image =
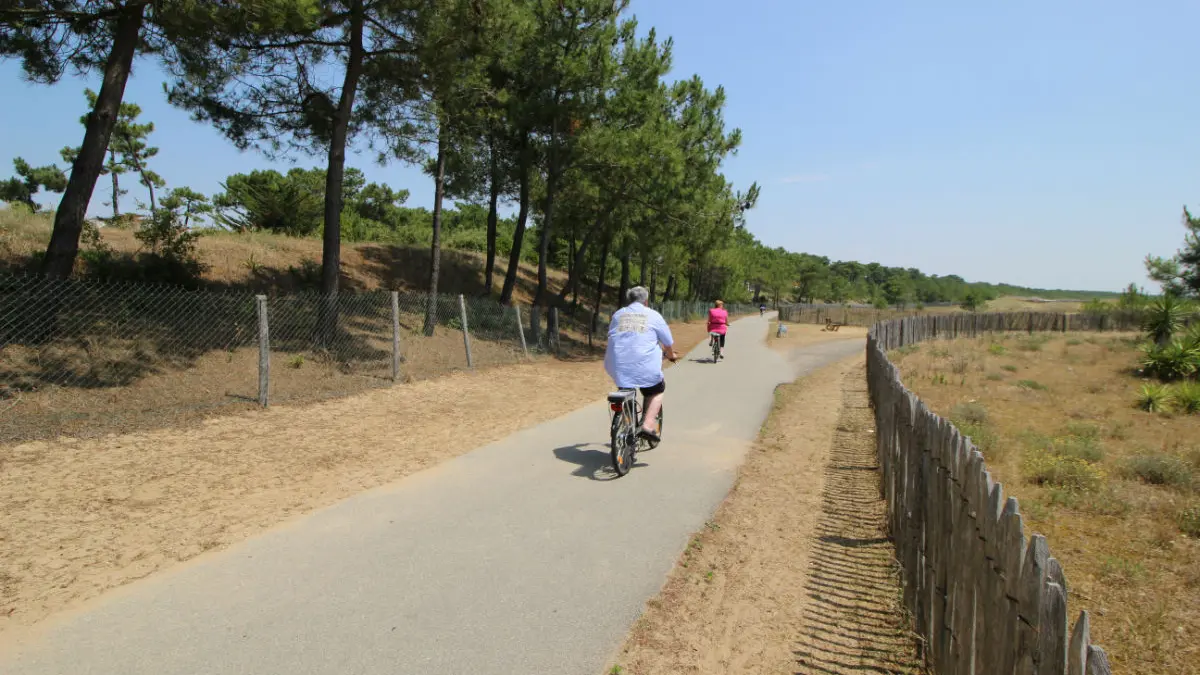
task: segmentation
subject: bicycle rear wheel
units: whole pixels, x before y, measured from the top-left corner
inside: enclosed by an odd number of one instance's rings
[[[620,477],[628,473],[634,462],[634,446],[636,442],[636,430],[635,425],[636,415],[630,416],[630,406],[622,406],[622,410],[614,415],[611,425],[610,436],[610,451],[613,468]]]
[[[720,347],[719,338],[713,337],[711,340],[713,359],[714,364],[718,362],[720,354]]]

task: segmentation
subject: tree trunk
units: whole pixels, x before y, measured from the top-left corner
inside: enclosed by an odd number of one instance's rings
[[[157,212],[156,199],[153,182],[146,178],[144,172],[142,173],[144,185],[148,188],[151,210],[151,214]]]
[[[548,170],[544,208],[539,241],[538,283],[534,301],[534,305],[547,306],[549,301],[548,292],[548,278],[547,274],[549,253],[549,247],[553,225],[553,217],[559,169],[555,144],[557,140],[557,119],[553,124],[549,141],[550,147],[550,158]]]
[[[658,274],[658,265],[654,264],[651,268],[650,284],[649,289],[651,304],[655,301],[656,297]]]
[[[487,223],[487,249],[486,256],[484,293],[490,297],[493,287],[493,279],[497,249],[498,203],[502,178],[499,174],[499,164],[495,147],[494,139],[489,139],[490,169],[489,202],[489,209]]]
[[[118,219],[120,215],[119,204],[120,193],[119,182],[119,177],[117,171],[116,155],[114,150],[110,147],[109,152],[111,167],[110,172],[112,183],[112,197],[113,217],[114,221]]]
[[[519,207],[517,223],[514,231],[512,248],[510,252],[509,263],[500,299],[501,304],[507,305],[511,304],[512,295],[514,290],[519,269],[521,250],[529,212],[531,162],[527,152],[528,134],[522,137],[519,172]]]
[[[84,138],[73,164],[71,174],[56,213],[51,238],[41,265],[42,274],[52,278],[66,279],[71,275],[78,252],[84,218],[103,164],[140,38],[140,31],[144,20],[145,4],[131,5],[120,13],[113,35],[113,43],[104,67],[103,79],[94,108],[87,118]]]
[[[645,287],[647,283],[647,259],[644,253],[639,253],[639,264],[640,268],[639,273],[639,285]]]
[[[599,266],[597,276],[597,283],[594,307],[591,319],[589,334],[589,349],[592,345],[592,337],[597,328],[601,306],[605,282],[605,275],[607,263],[611,242],[611,236],[605,238],[602,247]]]
[[[343,190],[345,159],[348,131],[358,84],[363,69],[364,55],[363,35],[364,31],[364,11],[363,0],[355,0],[350,4],[349,49],[339,103],[334,119],[328,154],[323,221],[323,240],[321,290],[323,298],[317,338],[319,344],[326,346],[330,345],[337,330],[338,318],[338,297],[340,270],[340,215],[343,205]]]
[[[676,274],[669,274],[666,288],[664,292],[663,299],[664,302],[673,300],[676,284]]]
[[[565,302],[567,295],[573,291],[578,296],[578,287],[583,275],[583,268],[587,252],[595,234],[601,230],[601,225],[598,221],[594,226],[587,231],[579,245],[574,251],[567,281],[558,296],[559,302]]]
[[[626,305],[626,293],[630,287],[631,271],[631,254],[628,250],[621,254],[621,276],[617,304],[622,307]]]
[[[437,318],[438,284],[440,269],[440,241],[441,223],[444,189],[445,157],[445,140],[443,127],[442,133],[439,133],[435,175],[435,190],[432,220],[432,233],[431,256],[428,289],[428,296],[424,328],[424,335],[433,336]]]

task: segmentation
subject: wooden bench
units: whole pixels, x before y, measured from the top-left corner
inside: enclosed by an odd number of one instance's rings
[[[822,331],[837,332],[839,328],[845,324],[839,323],[834,323],[831,318],[826,318],[825,325]]]

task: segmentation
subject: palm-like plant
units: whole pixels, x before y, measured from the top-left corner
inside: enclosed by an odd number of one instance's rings
[[[1188,303],[1172,294],[1166,294],[1149,304],[1143,323],[1143,328],[1158,346],[1163,347],[1169,343],[1174,335],[1184,324],[1185,319],[1190,310]]]

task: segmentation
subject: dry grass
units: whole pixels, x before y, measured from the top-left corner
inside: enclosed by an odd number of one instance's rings
[[[650,602],[628,637],[612,671],[640,675],[668,674],[912,672],[914,646],[896,609],[898,590],[891,566],[891,545],[880,534],[883,510],[878,496],[877,474],[856,467],[872,458],[871,418],[866,409],[861,357],[829,366],[778,391],[774,410],[756,446],[740,469],[737,483],[710,523],[692,539],[660,594]]]
[[[1200,674],[1200,652],[1195,639],[1200,632],[1200,540],[1186,535],[1190,509],[1200,503],[1195,477],[1200,476],[1200,415],[1162,415],[1140,411],[1133,404],[1144,381],[1133,376],[1136,336],[1105,334],[1062,335],[1008,336],[951,342],[930,342],[891,354],[906,383],[936,412],[956,420],[980,444],[993,474],[1005,483],[1006,492],[1020,500],[1029,530],[1047,535],[1053,553],[1064,565],[1070,586],[1069,603],[1072,616],[1084,607],[1093,611],[1092,636],[1108,652],[1116,672]],[[978,409],[973,415],[964,415],[966,404]]]

